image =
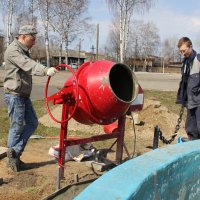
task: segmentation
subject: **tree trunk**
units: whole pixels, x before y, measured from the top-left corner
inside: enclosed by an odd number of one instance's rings
[[[46,0],[46,13],[45,28],[45,39],[46,51],[46,55],[47,67],[50,67],[50,57],[49,48],[49,44],[48,29],[49,18],[48,7],[48,0]]]
[[[66,37],[65,44],[65,64],[68,65],[68,39]]]
[[[128,17],[128,13],[127,11],[127,16],[128,20],[126,20],[126,25],[127,29],[126,27],[126,32],[124,40],[125,41],[124,44],[124,53],[125,57],[124,55],[125,59],[127,55],[127,46],[129,34],[130,22],[131,14],[130,16],[130,13]]]
[[[49,21],[48,6],[48,0],[45,0],[45,21],[42,17],[42,13],[41,8],[43,6],[41,1],[39,0],[38,1],[38,10],[40,14],[41,19],[43,23],[45,31],[45,40],[46,56],[46,63],[47,67],[50,67],[50,60],[49,45],[48,29]]]
[[[34,4],[33,0],[31,0],[30,10],[31,16],[31,22],[33,26],[34,24],[34,15],[33,17],[34,9]]]
[[[13,9],[13,0],[9,0],[8,3],[8,14],[7,29],[7,33],[6,46],[8,47],[11,42],[11,31],[12,23]]]
[[[123,24],[122,20],[124,19],[122,19],[123,15],[122,11],[123,12],[122,2],[123,4],[122,0],[120,0],[120,62],[124,63],[123,62],[123,40],[122,42],[123,38]]]
[[[60,41],[60,43],[59,48],[60,46],[59,51],[59,64],[63,63],[62,62],[62,41]]]

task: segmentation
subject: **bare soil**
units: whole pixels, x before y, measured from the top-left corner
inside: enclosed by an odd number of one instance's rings
[[[0,187],[0,199],[7,200],[17,200],[19,199],[24,200],[28,199],[31,200],[42,199],[56,191],[56,172],[58,167],[57,162],[54,158],[48,155],[48,151],[51,146],[58,144],[58,140],[54,139],[31,139],[28,143],[26,148],[22,156],[22,160],[28,164],[29,169],[18,172],[13,172],[8,169],[6,163],[6,158],[0,160],[0,177],[3,177],[4,183]],[[160,102],[151,100],[146,100],[145,102],[143,111],[134,114],[136,135],[136,146],[135,155],[139,155],[152,150],[151,148],[153,141],[154,127],[159,124],[164,136],[169,137],[173,134],[174,129],[177,122],[178,116],[171,112],[165,107],[160,104]],[[73,183],[78,173],[79,181],[96,177],[94,171],[83,162],[70,161],[65,163],[65,178],[60,185],[63,186]],[[95,135],[103,132],[102,126],[96,125],[88,126],[80,124],[70,119],[69,126],[69,130],[87,132],[85,133]],[[134,134],[132,121],[127,115],[126,126],[126,130],[125,137],[127,146],[131,154],[134,148],[133,144],[134,138]],[[47,114],[38,120],[46,126],[60,126],[50,119]],[[56,108],[52,114],[58,117],[56,113],[60,113],[59,108]],[[184,127],[181,127],[180,134],[185,135]],[[110,158],[113,158],[115,154],[111,152]],[[160,140],[159,147],[164,146]],[[108,148],[104,147],[101,148]]]

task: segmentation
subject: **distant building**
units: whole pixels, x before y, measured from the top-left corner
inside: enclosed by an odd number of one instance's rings
[[[95,61],[96,59],[96,54],[91,52],[81,51],[80,52],[78,51],[69,49],[68,52],[68,62],[66,62],[70,65],[71,64],[75,64],[80,65],[87,61]],[[59,50],[50,50],[50,60],[51,66],[55,66],[59,64],[59,60],[60,58],[61,57],[61,63],[67,63],[65,62],[66,56],[66,52],[62,50],[62,54],[60,57],[60,54]],[[36,49],[32,53],[32,57],[35,61],[36,60],[45,65],[46,63],[46,56],[45,49],[42,50]],[[109,59],[107,58],[106,58],[104,54],[99,54],[98,56],[98,60]]]
[[[81,52],[73,50],[68,50],[68,62],[67,62],[68,64],[75,63],[80,64],[84,63],[85,59],[86,59],[85,54],[85,53],[81,51]],[[50,52],[51,59],[51,63],[54,65],[58,65],[59,63],[60,52],[57,50],[55,50]],[[66,63],[65,61],[66,53],[67,52],[63,51],[62,50],[61,63]]]
[[[129,58],[126,62],[127,65],[134,71],[144,71],[151,72],[152,70],[153,64],[155,60],[156,59],[151,56],[149,56],[145,58]]]
[[[163,57],[155,56],[151,55],[145,58],[129,58],[126,62],[127,65],[132,68],[133,71],[137,71],[152,72],[157,72],[174,73],[180,73],[181,69],[181,62],[165,62]]]

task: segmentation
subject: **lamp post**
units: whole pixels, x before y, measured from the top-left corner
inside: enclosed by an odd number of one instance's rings
[[[91,61],[95,61],[95,55],[94,51],[95,49],[93,44],[91,48],[92,50]]]

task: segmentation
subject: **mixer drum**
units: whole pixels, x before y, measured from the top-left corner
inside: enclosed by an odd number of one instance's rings
[[[93,62],[87,62],[81,65],[77,71],[76,74],[78,80],[79,90],[79,99],[77,108],[73,116],[74,119],[79,122],[85,124],[91,124],[95,123],[103,125],[109,124],[114,122],[120,117],[125,114],[128,109],[130,105],[134,100],[138,93],[138,85],[135,76],[129,67],[124,64],[120,63],[115,63],[110,61],[104,60]],[[70,77],[65,83],[65,86],[71,85],[74,77]]]

